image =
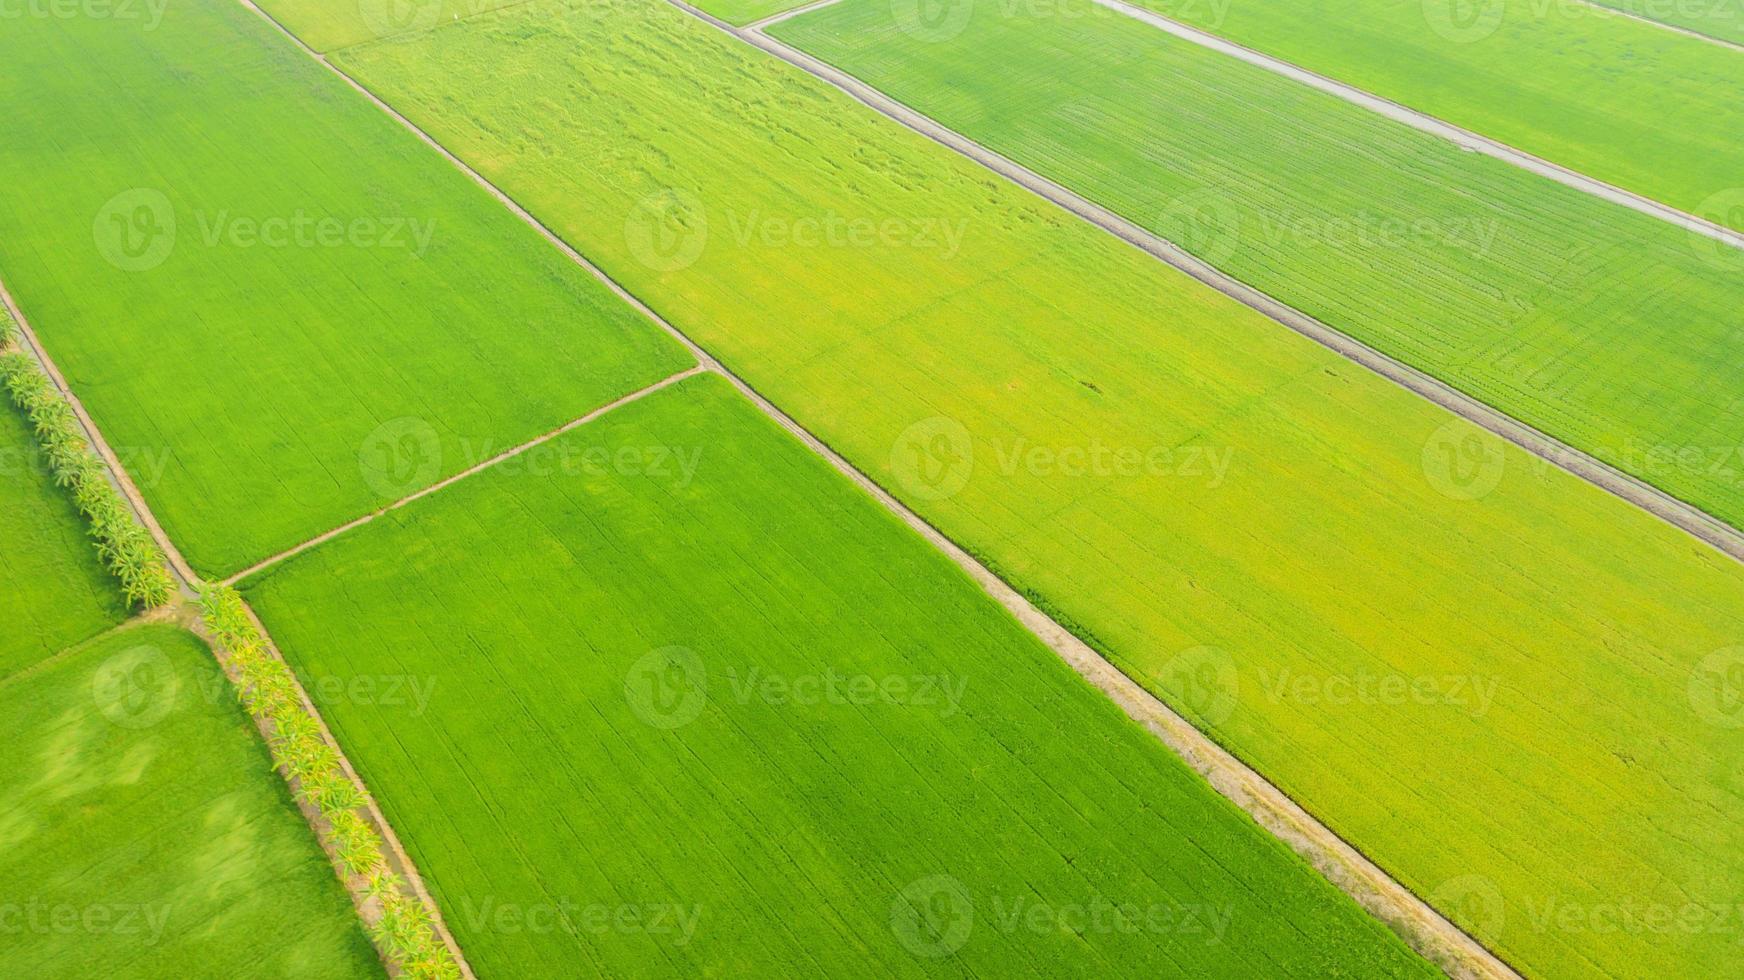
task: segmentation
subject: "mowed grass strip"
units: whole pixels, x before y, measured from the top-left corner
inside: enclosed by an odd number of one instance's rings
[[[1263,772],[1407,884],[1528,970],[1724,972],[1737,948],[1711,913],[1744,889],[1744,792],[1733,649],[1744,642],[1744,570],[1657,520],[1514,450],[866,110],[842,95],[659,3],[529,6],[435,31],[409,42],[352,48],[339,59],[796,417]],[[1677,910],[1699,901],[1693,933],[1580,928],[1617,906]],[[1482,919],[1463,897],[1475,880],[1506,914]]]
[[[1744,149],[1735,135],[1744,130],[1744,52],[1625,18],[1584,0],[1464,3],[1457,0],[1283,0],[1261,4],[1218,0],[1132,0],[1136,5],[1516,147],[1526,152],[1732,228],[1744,231]],[[1732,0],[1618,0],[1605,6],[1687,10],[1672,21],[1720,36],[1744,37],[1744,7]],[[976,4],[978,15],[990,7],[1021,20],[1040,15],[1070,33],[1085,23],[1119,16],[1087,0],[997,0],[997,4]],[[901,2],[884,9],[906,11]]]
[[[161,22],[118,17],[22,17],[0,32],[0,110],[20,137],[0,144],[0,272],[170,534],[200,573],[218,578],[334,527],[689,365],[690,357],[428,147],[291,45],[257,15],[227,0],[194,0],[161,8]]]
[[[276,976],[306,978],[359,978],[385,975],[353,908],[223,676],[201,643],[180,628],[151,626],[129,629],[0,683],[0,726],[8,746],[0,777],[0,975],[31,978]]]
[[[104,567],[86,535],[84,523],[67,492],[56,486],[27,423],[0,392],[0,681],[59,650],[121,622],[128,614],[117,581]]]
[[[1744,522],[1744,396],[1723,366],[1744,358],[1744,253],[1450,144],[1125,17],[1016,16],[996,4],[977,4],[969,22],[946,42],[915,38],[882,0],[849,0],[775,27],[773,33],[1184,248],[1236,278],[1551,435],[1738,526]]]
[[[243,586],[418,862],[475,969],[485,976],[916,975],[1433,976],[1432,970],[1086,684],[937,552],[714,376],[708,374],[626,406],[521,459],[490,470],[270,570]]]

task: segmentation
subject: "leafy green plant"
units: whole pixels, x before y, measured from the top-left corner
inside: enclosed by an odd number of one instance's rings
[[[431,912],[409,892],[405,880],[388,866],[381,837],[360,812],[368,797],[346,774],[337,751],[328,743],[316,718],[306,710],[288,666],[272,655],[239,593],[226,585],[205,586],[199,596],[204,622],[236,670],[238,694],[246,710],[265,728],[272,757],[300,800],[318,811],[326,827],[323,836],[345,876],[363,878],[366,896],[380,904],[381,914],[370,931],[383,955],[407,976],[427,980],[451,980],[462,975],[448,948],[436,936]]]
[[[175,598],[175,584],[168,570],[163,552],[135,518],[110,480],[104,465],[91,450],[71,407],[29,356],[16,349],[18,331],[11,318],[0,312],[0,339],[9,351],[0,357],[0,383],[31,423],[57,485],[69,489],[77,507],[87,521],[89,533],[102,559],[121,582],[123,593],[130,603],[147,608],[162,606]]]

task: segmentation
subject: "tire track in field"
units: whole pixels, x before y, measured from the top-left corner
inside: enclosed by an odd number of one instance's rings
[[[1556,467],[1642,509],[1734,559],[1744,563],[1744,532],[1651,484],[1539,430],[1433,376],[1337,330],[1214,267],[1116,213],[964,136],[840,69],[754,29],[737,28],[680,0],[665,0],[677,8],[820,79],[877,112],[975,162],[1324,347],[1463,418]]]
[[[238,0],[304,52],[424,142],[631,306],[688,349],[700,363],[688,373],[718,373],[765,414],[947,556],[1051,650],[1235,804],[1360,905],[1396,931],[1412,948],[1453,977],[1520,980],[1519,974],[1385,872],[1261,775],[1205,735],[877,483],[719,362],[712,354],[671,324],[472,167],[249,0]],[[866,91],[872,101],[849,88],[850,95],[945,145],[980,160],[957,145],[971,143],[822,64],[753,30],[735,28],[677,0],[667,0],[679,9],[845,89],[831,74]],[[1051,200],[1047,182],[1007,162],[1020,176],[1005,176]],[[1143,249],[1148,234],[1134,229],[1131,236],[1101,225]],[[793,59],[815,62],[816,70]],[[1056,186],[1062,197],[1074,197]]]

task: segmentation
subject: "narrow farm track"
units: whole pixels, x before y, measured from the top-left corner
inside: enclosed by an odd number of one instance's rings
[[[192,601],[200,581],[162,527],[94,420],[90,417],[43,346],[4,283],[0,281],[0,297],[18,325],[23,348],[35,358],[74,411],[90,443],[104,462],[106,473],[161,548],[182,593],[175,603],[158,612],[136,617],[71,649],[83,649],[100,639],[144,622],[169,621],[183,626],[201,637],[232,684],[240,683],[240,675],[200,620]],[[293,671],[287,671],[303,709],[318,725],[324,741],[335,754],[342,769],[365,800],[366,819],[382,839],[391,868],[401,875],[430,914],[433,927],[448,948],[466,979],[477,980],[406,850]],[[360,882],[341,881],[365,923],[373,924],[366,894]],[[296,804],[329,857],[333,856],[326,841],[321,839],[318,812],[300,797]],[[283,660],[261,623],[254,620],[266,642],[268,656]],[[264,721],[258,723],[263,741],[268,735]]]
[[[1194,44],[1266,70],[1454,144],[1466,150],[1489,156],[1570,187],[1736,248],[1744,249],[1744,235],[1702,218],[1562,166],[1349,85],[1318,74],[1120,0],[1093,0],[1096,4]]]
[[[440,491],[465,479],[549,442],[578,427],[593,421],[621,406],[638,400],[706,370],[700,365],[672,375],[653,384],[619,398],[532,440],[492,457],[465,470],[379,509],[301,543],[235,574],[222,584],[231,585],[357,528],[367,525],[382,516]]]
[[[1582,1],[1595,10],[1648,25],[1658,29],[1693,38],[1736,51],[1744,53],[1744,45],[1695,30],[1661,21],[1628,11],[1587,0]]]
[[[841,70],[754,29],[734,27],[680,0],[668,0],[673,6],[815,76],[879,113],[991,170],[1349,360],[1454,413],[1563,470],[1602,489],[1663,520],[1738,561],[1744,562],[1744,532],[1648,483],[1500,411],[1433,376],[1365,344],[1215,268],[1138,225],[924,115]]]
[[[298,47],[418,137],[656,325],[683,344],[699,360],[699,367],[654,386],[659,388],[697,372],[719,373],[764,413],[945,554],[1066,663],[1177,754],[1217,790],[1290,847],[1319,872],[1400,935],[1417,952],[1456,978],[1519,978],[1518,973],[1410,891],[1285,794],[1103,658],[1098,653],[745,382],[694,341],[619,284],[488,179],[249,0],[238,0]],[[841,74],[754,31],[734,28],[676,0],[668,0],[681,9],[844,88]],[[955,150],[968,141],[861,87],[868,96],[847,88],[857,99]],[[1145,240],[1175,256],[1174,248],[1132,227],[1126,234],[1104,224],[1105,228],[1147,251]],[[1076,201],[1076,197],[1029,173],[1040,188],[1008,173],[1014,181],[1053,199],[1041,186]],[[1743,538],[1731,554],[1744,559]],[[1029,174],[1006,162],[1014,172]]]

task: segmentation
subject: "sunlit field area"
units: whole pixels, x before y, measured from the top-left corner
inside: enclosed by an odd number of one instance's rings
[[[0,725],[14,760],[0,780],[0,977],[1169,977],[1722,978],[1744,965],[1744,34],[1724,4],[1178,0],[149,0],[0,7]]]

